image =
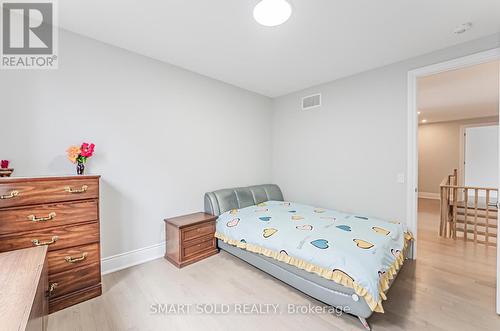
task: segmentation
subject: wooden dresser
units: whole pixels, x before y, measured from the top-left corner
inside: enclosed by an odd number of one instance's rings
[[[0,178],[0,252],[36,246],[48,246],[49,307],[49,313],[62,309],[97,296],[101,295],[100,248],[99,203],[99,176],[67,176],[69,177]]]
[[[48,309],[47,294],[48,290],[47,259],[47,247],[43,246],[24,249],[8,252],[0,253],[0,294],[0,329],[4,331],[43,331],[47,329],[47,317]]]
[[[175,265],[180,268],[203,259],[207,257],[218,253],[215,235],[215,222],[217,217],[206,213],[199,212],[192,214],[166,219],[165,218],[166,234],[166,251],[165,258]]]

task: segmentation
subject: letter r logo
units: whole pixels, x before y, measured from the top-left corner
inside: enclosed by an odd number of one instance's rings
[[[2,5],[2,38],[3,54],[52,54],[53,50],[53,3],[14,3],[4,2]]]

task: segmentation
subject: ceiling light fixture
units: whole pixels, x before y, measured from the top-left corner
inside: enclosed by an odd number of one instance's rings
[[[262,0],[256,5],[254,9],[253,14],[255,20],[262,25],[271,27],[276,26],[282,24],[288,20],[291,16],[292,10],[291,6],[288,1],[284,0]]]
[[[472,25],[471,21],[466,23],[462,24],[455,28],[455,30],[453,32],[456,34],[462,34],[471,29]]]
[[[419,115],[421,115],[421,112],[419,111],[416,113]]]
[[[423,123],[427,123],[427,119],[424,119],[420,122]]]

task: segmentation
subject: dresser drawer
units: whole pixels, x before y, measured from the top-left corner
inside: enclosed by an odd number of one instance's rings
[[[99,284],[101,279],[99,264],[98,263],[78,268],[74,268],[67,271],[55,274],[49,274],[49,297],[54,298],[88,287]]]
[[[190,226],[192,227],[187,227],[182,229],[182,240],[183,242],[215,233],[215,222],[207,222],[209,223],[204,223],[200,225]]]
[[[96,297],[102,295],[102,287],[100,283],[99,284],[73,292],[63,296],[59,296],[55,298],[49,298],[49,314],[57,311],[74,305]]]
[[[49,250],[50,251],[93,243],[99,242],[99,226],[98,222],[94,222],[86,224],[71,226],[64,226],[56,228],[50,228],[38,231],[35,231],[18,235],[6,235],[0,237],[0,252],[36,246],[46,244]]]
[[[207,236],[198,238],[188,242],[184,244],[182,254],[182,258],[189,258],[201,252],[208,250],[213,250],[216,246],[215,238],[212,234]]]
[[[37,181],[21,182],[8,182],[2,183],[0,180],[0,208],[58,202],[97,198],[99,193],[98,178],[83,178],[81,179],[57,180],[46,179]]]
[[[62,249],[48,253],[48,262],[50,274],[60,273],[72,269],[87,266],[92,264],[99,263],[100,259],[99,244],[96,243],[88,245]]]
[[[11,233],[16,233],[30,231],[34,231],[57,226],[93,221],[98,219],[98,206],[97,201],[85,201],[81,202],[70,202],[66,203],[45,205],[29,207],[16,208],[4,210],[0,210],[0,235]]]

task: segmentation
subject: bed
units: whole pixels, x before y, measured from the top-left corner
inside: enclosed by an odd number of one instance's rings
[[[206,193],[204,200],[206,212],[217,216],[216,235],[219,248],[241,259],[320,301],[358,317],[365,328],[370,329],[366,320],[375,312],[383,312],[382,301],[386,299],[386,294],[404,261],[411,241],[411,236],[399,222],[391,222],[285,201],[279,186],[271,184],[227,189]]]

